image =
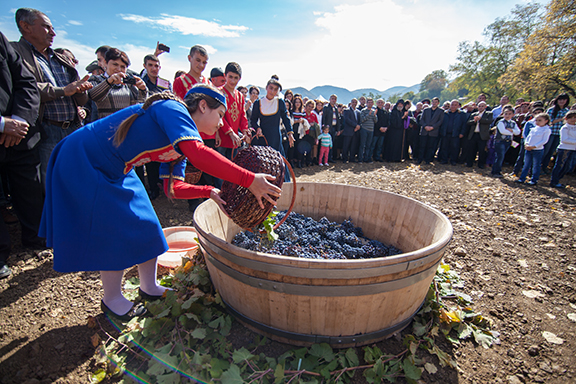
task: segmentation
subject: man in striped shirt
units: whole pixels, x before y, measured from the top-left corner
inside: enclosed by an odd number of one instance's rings
[[[78,114],[78,106],[83,106],[88,100],[87,90],[92,88],[92,84],[87,81],[89,76],[80,79],[73,63],[65,56],[54,52],[51,47],[55,33],[50,20],[45,14],[37,10],[28,8],[19,8],[16,13],[16,23],[22,35],[20,41],[12,43],[13,47],[19,52],[25,64],[35,77],[42,100],[37,124],[41,124],[42,138],[39,144],[41,163],[41,178],[44,185],[47,165],[52,151],[59,141],[77,129],[81,124]]]

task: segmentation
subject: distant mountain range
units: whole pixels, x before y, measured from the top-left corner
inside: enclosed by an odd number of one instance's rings
[[[317,99],[321,96],[328,101],[330,95],[335,94],[338,98],[338,102],[345,104],[348,104],[352,98],[358,98],[363,95],[368,95],[371,91],[373,95],[379,95],[385,99],[390,96],[397,94],[403,95],[406,93],[411,91],[417,94],[420,90],[420,83],[409,87],[401,86],[396,86],[382,91],[372,88],[366,88],[350,91],[347,89],[328,85],[315,87],[310,90],[302,87],[286,88],[292,90],[293,93],[301,95],[310,99]],[[260,97],[264,96],[266,92],[265,88],[259,87],[260,93]]]
[[[372,88],[367,88],[350,91],[347,89],[328,85],[315,87],[310,90],[302,87],[298,87],[290,88],[293,93],[297,93],[312,99],[316,99],[321,96],[325,99],[329,99],[330,95],[335,94],[338,98],[338,102],[346,104],[353,98],[358,98],[364,94],[367,95],[371,92],[374,95],[381,95],[384,99],[392,95],[397,94],[403,95],[404,94],[411,91],[415,93],[418,93],[420,89],[420,83],[409,87],[401,86],[396,86],[382,91]]]

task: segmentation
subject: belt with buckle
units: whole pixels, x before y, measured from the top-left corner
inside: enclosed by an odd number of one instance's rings
[[[66,129],[70,127],[73,123],[73,121],[56,121],[47,119],[43,120],[49,123],[49,124],[61,127],[62,129]]]

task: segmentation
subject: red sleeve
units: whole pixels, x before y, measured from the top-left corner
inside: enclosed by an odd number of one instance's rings
[[[229,160],[215,151],[196,140],[187,140],[178,143],[180,150],[190,161],[195,167],[213,176],[239,185],[248,188],[253,182],[255,174],[233,163]]]
[[[182,80],[180,77],[174,80],[173,88],[174,94],[183,99],[185,99],[184,98],[186,91]]]
[[[210,186],[206,186],[192,185],[187,183],[180,180],[173,180],[174,198],[181,199],[210,198],[210,193],[214,187]],[[169,197],[169,179],[164,179],[163,184],[165,194]]]

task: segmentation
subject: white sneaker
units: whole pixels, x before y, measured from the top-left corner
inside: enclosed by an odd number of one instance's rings
[[[329,164],[328,163],[324,163],[324,166],[329,166]]]
[[[319,166],[323,166],[325,164],[319,163]]]

